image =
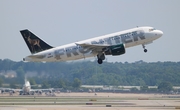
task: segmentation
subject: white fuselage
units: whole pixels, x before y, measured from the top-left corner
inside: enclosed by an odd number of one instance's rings
[[[31,87],[30,82],[26,80],[24,85],[23,86],[22,90],[24,94],[30,93],[31,89]]]
[[[157,30],[152,27],[139,27],[135,28],[127,30],[114,33],[102,36],[101,36],[86,40],[68,44],[66,45],[60,46],[50,49],[44,51],[28,56],[23,60],[28,61],[45,61],[49,62],[54,61],[65,61],[74,60],[91,57],[97,56],[98,53],[92,52],[94,51],[90,48],[84,48],[77,44],[93,44],[98,46],[99,45],[115,45],[124,44],[125,48],[126,48],[138,45],[144,45],[152,42],[157,39],[163,35],[163,32],[159,30]]]
[[[25,80],[25,84],[23,86],[22,90],[20,91],[20,95],[26,95],[31,94],[31,86],[29,82],[30,81]]]

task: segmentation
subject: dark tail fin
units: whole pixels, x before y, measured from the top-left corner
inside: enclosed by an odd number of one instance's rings
[[[53,48],[53,47],[49,45],[35,35],[33,33],[26,29],[27,30],[21,30],[20,32],[24,39],[29,49],[32,54],[40,52],[48,49]]]

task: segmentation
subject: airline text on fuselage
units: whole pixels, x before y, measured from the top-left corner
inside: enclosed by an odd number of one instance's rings
[[[143,40],[145,39],[144,32],[142,31],[135,31],[127,33],[114,36],[106,38],[100,39],[99,38],[97,42],[97,40],[91,41],[91,44],[104,44],[113,45],[113,40],[115,43],[114,45],[125,43],[125,44],[128,43],[135,42],[139,40]],[[66,52],[67,57],[71,57],[73,53],[74,56],[76,56],[80,54],[85,54],[90,52],[91,50],[87,48],[88,49],[85,49],[78,45],[73,45],[75,46],[71,46],[66,48],[59,49],[54,51],[55,58],[58,60],[62,58],[59,56],[65,55]]]

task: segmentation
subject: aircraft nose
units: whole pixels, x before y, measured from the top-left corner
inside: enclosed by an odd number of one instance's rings
[[[160,38],[163,34],[164,33],[160,30],[155,30],[154,33],[155,31],[154,35],[155,33],[155,38]]]
[[[159,35],[160,37],[164,34],[163,33],[160,29],[159,31]]]
[[[160,30],[157,30],[157,34],[160,38],[163,34],[164,33]]]

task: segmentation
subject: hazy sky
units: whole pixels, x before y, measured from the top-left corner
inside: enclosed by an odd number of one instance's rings
[[[146,46],[149,52],[144,53],[141,45],[134,47],[128,48],[125,55],[113,57],[111,56],[107,57],[108,61],[129,62],[133,62],[141,60],[148,62],[165,61],[180,61],[180,0],[28,0],[0,0],[0,59],[4,59],[7,58],[16,61],[21,61],[23,57],[30,55],[29,49],[27,47],[19,31],[23,29],[28,29],[48,43],[53,46],[57,46],[82,40],[107,34],[136,27],[137,26],[151,26],[163,31],[165,33],[161,38]]]

